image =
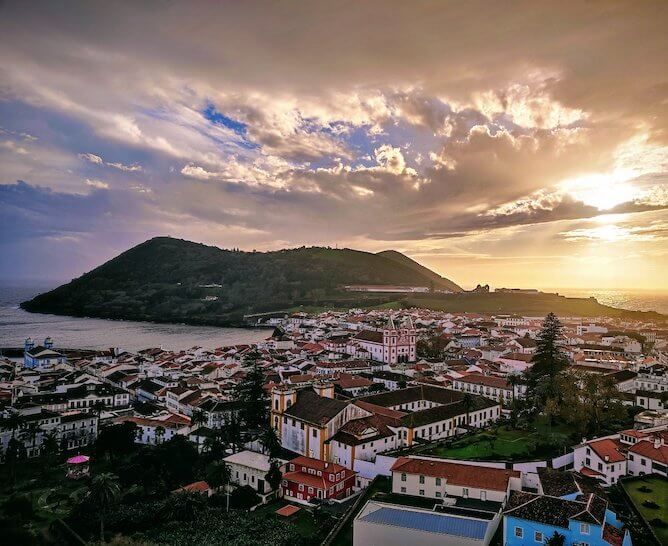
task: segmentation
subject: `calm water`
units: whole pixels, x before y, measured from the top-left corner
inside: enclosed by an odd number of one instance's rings
[[[668,291],[628,290],[618,290],[614,289],[608,290],[584,289],[553,289],[549,291],[556,291],[565,296],[578,297],[587,297],[592,296],[596,298],[599,303],[613,307],[638,311],[654,311],[668,315]]]
[[[26,337],[32,337],[39,344],[48,336],[52,337],[57,347],[101,349],[116,347],[130,351],[151,347],[162,347],[168,350],[186,349],[195,345],[210,349],[227,345],[259,342],[269,336],[271,332],[266,329],[245,329],[161,324],[127,321],[65,317],[61,316],[29,313],[20,309],[18,304],[54,286],[0,286],[0,347],[22,347]]]

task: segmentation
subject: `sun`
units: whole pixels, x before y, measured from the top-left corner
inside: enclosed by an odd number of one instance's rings
[[[621,172],[616,172],[605,174],[591,174],[567,180],[560,184],[561,189],[567,192],[573,197],[587,205],[594,207],[602,211],[611,209],[620,204],[631,201],[638,195],[638,189],[628,182],[628,177]]]

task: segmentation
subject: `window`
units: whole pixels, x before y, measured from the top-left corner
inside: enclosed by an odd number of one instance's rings
[[[401,476],[401,481],[406,482],[407,477],[405,473],[402,473]]]
[[[401,493],[406,493],[406,487],[401,487],[400,489]]]
[[[467,488],[463,488],[463,496],[464,498],[468,498],[469,494],[469,489]]]
[[[580,533],[583,534],[588,535],[590,532],[590,527],[588,523],[580,523]]]
[[[539,543],[543,543],[543,534],[540,532],[536,531],[534,534],[534,541]]]
[[[435,482],[436,486],[441,486],[441,478],[436,477]]]
[[[312,435],[315,439],[317,436],[317,429],[312,429]]]
[[[422,496],[426,495],[425,494],[425,490],[424,489],[420,489],[419,491],[419,495]]]
[[[420,475],[419,478],[419,482],[420,484],[424,484],[425,482],[425,477],[422,475]]]
[[[486,501],[487,499],[487,495],[486,491],[482,490],[480,493],[480,498],[482,501]]]
[[[441,498],[442,495],[441,492],[436,492],[435,495],[436,498]]]
[[[514,532],[515,537],[519,538],[523,538],[523,529],[520,527],[515,527]]]

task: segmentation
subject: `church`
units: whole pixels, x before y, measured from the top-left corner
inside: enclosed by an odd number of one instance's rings
[[[416,361],[416,331],[411,318],[407,317],[397,328],[393,318],[390,318],[385,328],[381,330],[363,330],[356,335],[354,340],[359,346],[370,354],[372,360],[388,364],[411,362]]]

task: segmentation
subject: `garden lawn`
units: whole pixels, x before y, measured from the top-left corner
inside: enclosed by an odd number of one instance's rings
[[[497,437],[493,444],[486,440],[483,432],[457,440],[447,447],[439,446],[421,453],[445,458],[468,459],[489,459],[493,458],[508,459],[520,457],[530,452],[533,433],[526,431],[513,429],[509,430],[500,429]]]
[[[643,477],[645,478],[622,483],[624,488],[643,517],[648,523],[663,545],[668,543],[668,480],[658,476]],[[662,519],[667,527],[652,526],[649,522],[656,518]],[[659,505],[658,508],[650,508],[643,505],[643,501],[651,501]],[[651,490],[646,492],[640,491],[643,486]]]
[[[294,524],[298,529],[301,536],[308,538],[316,534],[316,527],[312,511],[303,506],[298,505],[300,508],[299,512],[287,518],[275,514],[276,510],[288,504],[285,500],[281,500],[273,501],[267,505],[261,507],[254,511],[254,514],[262,515],[268,517],[274,518],[281,521]]]

